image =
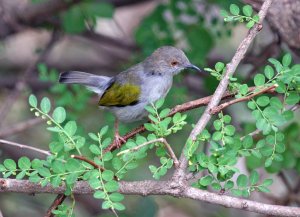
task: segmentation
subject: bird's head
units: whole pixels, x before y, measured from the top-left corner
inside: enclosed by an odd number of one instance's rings
[[[188,59],[183,51],[177,48],[170,46],[163,46],[154,51],[151,56],[146,59],[144,63],[146,68],[161,74],[174,75],[178,74],[179,72],[185,69],[190,68],[198,71],[201,72],[201,70],[196,66],[190,63],[189,59]]]

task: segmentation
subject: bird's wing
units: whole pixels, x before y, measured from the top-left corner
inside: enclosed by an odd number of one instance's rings
[[[138,103],[141,91],[140,86],[135,84],[129,83],[120,83],[116,81],[110,85],[103,94],[99,101],[99,106],[105,106],[109,107],[111,106],[122,107],[130,105],[134,105]]]

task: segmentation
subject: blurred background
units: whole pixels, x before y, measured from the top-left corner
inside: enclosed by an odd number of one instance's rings
[[[31,113],[27,101],[28,96],[33,93],[40,97],[48,96],[54,105],[66,107],[69,119],[76,119],[81,126],[81,133],[95,132],[103,125],[113,126],[113,116],[109,113],[97,109],[97,96],[76,85],[69,87],[57,83],[59,73],[68,70],[84,71],[101,75],[113,76],[117,73],[142,60],[149,55],[157,48],[164,45],[172,45],[184,50],[192,63],[202,68],[213,67],[216,62],[221,61],[226,63],[230,61],[237,47],[248,31],[243,24],[233,23],[224,23],[219,9],[228,9],[231,3],[239,5],[250,4],[258,11],[263,0],[160,0],[71,0],[67,1],[57,0],[0,0],[0,138],[28,145],[47,149],[53,135],[46,130],[46,124]],[[277,1],[271,9],[263,26],[263,30],[255,40],[238,70],[236,75],[242,83],[252,84],[252,79],[256,73],[260,72],[270,57],[281,58],[284,53],[291,52],[295,63],[299,63],[300,51],[300,2],[292,0]],[[186,217],[262,216],[257,214],[236,210],[185,199],[157,196],[144,197],[138,196],[126,196],[125,203],[127,209],[119,216],[146,217]],[[250,199],[276,204],[292,205],[300,202],[297,194],[300,187],[298,179],[300,168],[299,119],[295,119],[285,130],[288,139],[283,161],[272,166],[269,170],[275,181],[272,188],[276,189],[272,195],[253,195]],[[189,71],[185,71],[176,77],[172,89],[166,99],[166,107],[170,107],[195,99],[212,94],[218,82],[214,77]],[[3,216],[43,216],[56,195],[29,195],[10,193],[0,194],[0,209]],[[248,109],[243,103],[231,107],[223,112],[231,114],[235,126],[242,135],[253,131],[254,122]],[[110,212],[102,210],[99,202],[89,196],[76,196],[76,217],[113,216]],[[188,124],[183,131],[167,139],[179,154],[192,125],[200,116],[202,108],[188,112]],[[157,158],[150,152],[145,161],[136,169],[126,176],[124,180],[136,180],[153,179],[148,168],[149,162],[155,165]],[[0,144],[1,161],[7,157],[17,159],[23,155],[33,158],[43,158],[36,153]],[[249,168],[261,167],[261,162],[253,157],[241,162],[239,167],[245,174]],[[143,122],[131,124],[121,124],[121,136]],[[290,197],[291,189],[286,186],[286,182],[293,186],[292,192],[295,197]],[[260,170],[261,176],[270,177],[265,171]]]

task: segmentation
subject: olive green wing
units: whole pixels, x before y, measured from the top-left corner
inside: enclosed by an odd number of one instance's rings
[[[111,106],[122,107],[130,105],[134,105],[138,102],[141,91],[139,86],[137,85],[128,83],[124,84],[116,82],[114,82],[108,87],[102,96],[99,101],[99,106],[105,106],[109,107]]]

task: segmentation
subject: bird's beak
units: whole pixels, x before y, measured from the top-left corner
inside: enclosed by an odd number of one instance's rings
[[[203,72],[203,70],[202,70],[198,67],[192,64],[190,64],[185,67],[186,68],[195,70],[199,72]]]

